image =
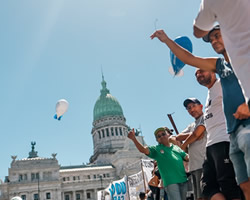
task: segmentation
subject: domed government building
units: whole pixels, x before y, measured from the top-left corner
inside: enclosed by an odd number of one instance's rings
[[[0,182],[0,200],[9,200],[15,196],[19,196],[24,200],[97,200],[97,191],[106,188],[111,181],[120,179],[125,175],[131,175],[140,171],[140,159],[145,157],[136,149],[134,145],[127,137],[129,127],[126,122],[121,105],[115,97],[111,95],[103,76],[102,77],[102,86],[101,93],[95,104],[93,114],[93,125],[91,133],[93,141],[93,155],[90,157],[89,164],[73,166],[61,166],[55,155],[57,154],[52,154],[50,158],[46,158],[40,157],[35,149],[35,142],[30,143],[32,147],[27,158],[17,159],[17,156],[12,156],[12,161],[6,177],[4,181]],[[142,136],[137,132],[139,141],[144,144]]]

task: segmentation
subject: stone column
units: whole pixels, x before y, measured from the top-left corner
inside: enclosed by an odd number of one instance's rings
[[[76,195],[75,191],[72,191],[72,200],[76,200]]]
[[[31,189],[28,193],[27,199],[30,200],[28,199],[32,200],[33,198],[33,191]]]
[[[39,200],[43,200],[44,198],[43,194],[44,196],[44,192],[40,190],[39,194],[38,192],[39,196]]]
[[[85,190],[83,190],[83,200],[87,200],[87,191]]]
[[[55,197],[55,200],[64,200],[63,197],[63,192],[62,192],[59,190],[55,189],[55,190],[54,194],[56,198]],[[52,196],[52,199],[54,199],[54,198]]]
[[[62,200],[65,200],[65,196],[63,191],[61,196],[62,198]]]
[[[94,189],[94,196],[93,194],[95,200],[96,198],[97,200],[97,189]]]
[[[28,192],[27,196],[27,200],[28,200],[32,199],[31,192]]]

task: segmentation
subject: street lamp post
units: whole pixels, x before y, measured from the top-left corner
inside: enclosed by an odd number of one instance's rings
[[[40,174],[38,174],[38,200],[40,200],[40,189],[39,184]]]
[[[100,177],[101,185],[101,189],[103,189],[103,185],[102,182],[103,180],[101,175]]]

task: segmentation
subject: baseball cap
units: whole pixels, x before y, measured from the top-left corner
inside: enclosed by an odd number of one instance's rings
[[[210,30],[209,33],[202,38],[205,42],[210,42],[210,38],[209,37],[211,33],[215,30],[220,30],[220,25],[217,25],[213,27],[214,28]]]
[[[189,103],[201,104],[199,100],[195,98],[190,98],[186,99],[183,103],[184,107],[187,107]]]
[[[159,127],[161,128],[157,128],[154,133],[155,137],[156,137],[159,131],[166,131],[170,134],[172,135],[173,130],[166,127]]]

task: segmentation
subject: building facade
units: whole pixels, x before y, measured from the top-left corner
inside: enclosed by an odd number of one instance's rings
[[[145,157],[136,149],[134,145],[127,137],[129,127],[126,123],[126,118],[124,117],[122,108],[116,98],[112,96],[106,86],[107,85],[102,75],[102,86],[101,93],[94,106],[93,119],[93,125],[91,133],[93,141],[93,154],[90,158],[89,164],[74,166],[60,166],[59,162],[56,157],[56,154],[52,154],[51,158],[40,158],[35,150],[35,142],[32,142],[32,148],[27,158],[18,160],[16,156],[12,156],[12,161],[8,173],[4,181],[0,182],[0,200],[9,200],[15,196],[19,196],[24,200],[46,200],[50,199],[55,200],[97,200],[97,191],[107,187],[111,181],[120,179],[125,175],[129,175],[134,174],[140,171],[140,159]],[[143,137],[138,135],[138,139],[144,144]]]

